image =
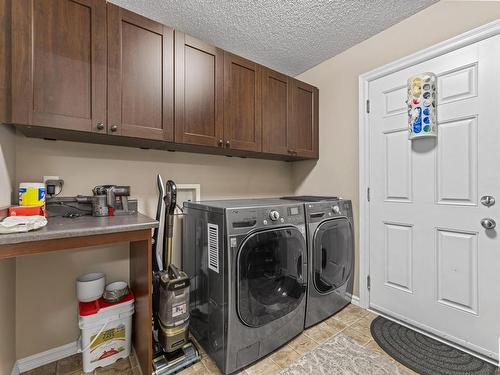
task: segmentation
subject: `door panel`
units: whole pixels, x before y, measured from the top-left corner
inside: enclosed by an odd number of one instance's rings
[[[176,44],[175,85],[175,141],[179,143],[187,143],[207,146],[222,147],[223,141],[223,51],[180,32],[175,31]]]
[[[262,127],[261,118],[261,88],[260,71],[261,67],[258,64],[226,52],[224,56],[224,128],[225,146],[233,149],[260,152],[261,150],[261,131]]]
[[[292,152],[299,156],[314,158],[318,158],[318,92],[317,88],[297,80],[293,80],[291,87],[292,93],[292,120],[289,129],[289,135],[288,142]]]
[[[467,205],[477,205],[477,165],[478,161],[477,138],[477,119],[474,117],[456,121],[445,122],[441,122],[440,127],[440,135],[436,164],[438,177],[436,181],[437,197],[437,203],[442,204]],[[455,167],[458,165],[462,166],[459,168]]]
[[[498,340],[500,336],[500,299],[496,298],[500,277],[498,266],[500,259],[498,229],[489,230],[482,227],[481,220],[485,218],[500,219],[500,206],[496,204],[488,208],[479,202],[482,195],[500,196],[500,180],[495,172],[500,169],[500,152],[498,146],[500,135],[496,103],[500,102],[500,77],[497,72],[500,61],[500,37],[496,36],[381,78],[370,83],[371,110],[369,115],[370,129],[370,274],[371,280],[370,307],[498,361]],[[401,94],[408,77],[423,72],[435,72],[438,76],[438,137],[410,141],[407,137],[407,113],[403,110],[405,97]]]
[[[385,270],[385,285],[412,293],[412,281],[413,259],[412,255],[413,251],[413,247],[412,234],[413,230],[412,225],[407,225],[400,223],[396,224],[390,223],[384,223],[385,229],[385,242],[384,246],[385,252],[385,262],[384,266]]]
[[[173,140],[173,29],[108,3],[108,61],[109,65],[108,78],[108,133],[119,135],[140,138],[147,138],[157,140]]]
[[[477,268],[478,249],[477,246],[477,233],[471,233],[438,229],[436,233],[437,275],[437,297],[439,302],[445,305],[475,314],[477,314],[478,299]]]
[[[385,186],[385,201],[411,201],[412,197],[412,155],[411,144],[407,141],[408,133],[405,128],[404,130],[389,131],[384,133],[385,141],[385,173],[386,177]]]
[[[14,123],[44,126],[83,131],[97,131],[97,123],[105,123],[106,107],[106,1],[96,0],[63,0],[59,1],[43,0],[21,0],[13,2],[13,20],[12,113]]]
[[[262,126],[263,130],[262,145],[263,152],[276,154],[289,155],[288,139],[289,115],[291,109],[290,84],[289,77],[266,68],[262,68]]]

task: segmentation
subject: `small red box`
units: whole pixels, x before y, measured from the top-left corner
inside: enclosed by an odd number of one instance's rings
[[[44,207],[36,206],[14,206],[16,207],[12,207],[8,208],[8,216],[45,216],[46,213]]]

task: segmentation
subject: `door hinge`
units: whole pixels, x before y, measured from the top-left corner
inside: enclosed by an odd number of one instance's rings
[[[370,113],[370,100],[366,100],[366,113]]]
[[[371,288],[371,279],[369,274],[367,277],[367,289],[370,290]]]
[[[367,190],[367,201],[370,202],[370,187],[368,187]]]

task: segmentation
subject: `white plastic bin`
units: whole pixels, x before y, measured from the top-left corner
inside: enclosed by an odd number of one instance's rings
[[[80,343],[82,352],[83,367],[83,371],[87,373],[91,372],[98,367],[103,367],[111,364],[122,358],[127,358],[130,354],[131,348],[132,326],[132,316],[134,312],[134,297],[131,291],[123,300],[117,303],[108,303],[101,298],[96,301],[85,303],[81,302],[79,305],[79,326],[81,330],[81,339]]]

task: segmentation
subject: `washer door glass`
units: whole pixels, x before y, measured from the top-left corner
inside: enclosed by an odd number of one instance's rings
[[[285,227],[253,233],[241,245],[238,257],[238,286],[237,290],[238,312],[241,320],[247,325],[254,327],[258,327],[284,316],[297,308],[305,294],[305,269],[303,265],[305,260],[306,248],[304,237],[299,230],[293,227]]]
[[[321,223],[316,230],[313,242],[313,278],[316,289],[321,293],[328,293],[338,288],[347,282],[353,270],[354,254],[354,243],[351,223],[345,218],[338,218]]]

